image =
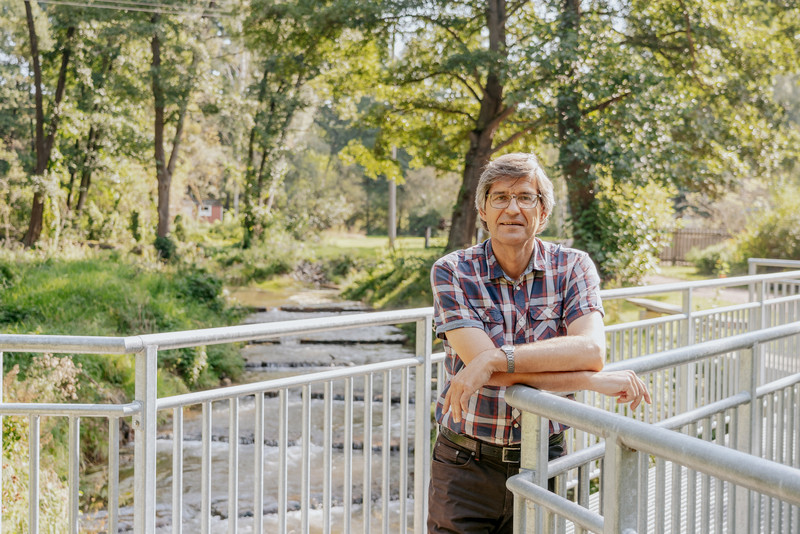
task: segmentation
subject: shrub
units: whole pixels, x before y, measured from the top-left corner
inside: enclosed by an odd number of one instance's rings
[[[614,182],[608,172],[598,179],[596,201],[589,213],[581,214],[581,228],[590,228],[594,237],[585,247],[597,265],[600,275],[607,284],[619,285],[625,282],[638,282],[642,277],[656,268],[660,252],[668,244],[669,230],[673,225],[672,190],[656,183],[641,185]]]
[[[176,258],[176,252],[177,248],[175,242],[168,236],[158,236],[154,242],[154,246],[158,253],[160,259],[165,262]]]
[[[686,258],[692,263],[700,274],[721,276],[730,274],[732,266],[735,262],[734,257],[735,253],[732,242],[726,241],[726,242],[715,244],[701,250],[694,248],[689,251]]]
[[[343,291],[343,296],[347,298],[366,301],[376,307],[386,309],[396,309],[432,305],[432,294],[430,284],[430,271],[434,262],[443,252],[438,249],[430,249],[426,253],[397,253],[391,254],[373,268],[369,268]]]
[[[780,187],[778,192],[774,193],[771,207],[750,216],[746,229],[736,240],[736,250],[738,258],[756,258],[793,259],[800,260],[800,210],[796,209],[800,201],[800,190],[796,187]]]

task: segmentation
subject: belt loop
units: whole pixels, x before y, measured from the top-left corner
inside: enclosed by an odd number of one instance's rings
[[[474,456],[476,461],[480,461],[481,457],[481,442],[477,440],[474,441],[476,447],[475,448]]]

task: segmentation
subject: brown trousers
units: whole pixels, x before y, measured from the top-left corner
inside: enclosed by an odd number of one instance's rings
[[[428,530],[429,534],[451,533],[466,534],[511,533],[513,529],[513,495],[506,487],[506,480],[519,472],[519,463],[506,463],[486,457],[476,460],[468,450],[456,445],[440,435],[436,441],[433,453],[429,491],[429,501]],[[551,436],[549,455],[551,460],[565,454],[563,434]]]

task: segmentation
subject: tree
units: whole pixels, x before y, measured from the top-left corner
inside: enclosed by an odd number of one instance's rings
[[[686,6],[685,2],[527,1],[409,2],[397,0],[382,3],[381,34],[408,29],[401,35],[405,50],[398,61],[385,60],[379,84],[370,89],[378,102],[363,119],[383,130],[368,155],[355,150],[362,158],[391,164],[387,148],[393,144],[406,147],[419,165],[432,165],[443,170],[462,170],[462,185],[453,214],[447,248],[459,248],[472,243],[476,219],[474,197],[480,170],[494,154],[511,150],[530,150],[550,144],[558,148],[557,169],[567,180],[575,246],[584,247],[603,238],[591,208],[596,204],[597,167],[601,165],[615,180],[643,183],[652,180],[676,183],[686,187],[711,189],[732,180],[764,158],[769,134],[759,126],[780,118],[769,94],[771,76],[784,65],[794,65],[790,26],[791,10],[772,5],[767,14],[746,2],[735,5],[710,0]],[[753,41],[767,45],[754,48],[747,44]]]
[[[244,201],[244,244],[247,248],[262,232],[271,211],[276,191],[281,187],[286,174],[286,151],[292,122],[300,111],[309,106],[311,96],[306,86],[325,72],[350,43],[350,38],[343,34],[347,28],[359,26],[364,15],[358,2],[350,0],[298,0],[291,2],[276,2],[272,0],[261,0],[254,2],[246,22],[244,36],[247,47],[255,56],[253,63],[259,65],[257,81],[250,86],[252,123],[247,146]]]
[[[41,234],[44,216],[45,186],[46,175],[51,161],[51,154],[58,128],[62,101],[65,93],[66,80],[75,31],[75,26],[71,24],[67,26],[60,49],[61,62],[50,112],[49,120],[45,118],[42,70],[40,58],[39,43],[33,10],[30,1],[26,0],[25,6],[31,58],[34,80],[35,116],[35,132],[34,136],[35,164],[32,170],[33,178],[41,182],[36,184],[33,198],[29,225],[22,242],[27,247],[31,247],[38,241]]]

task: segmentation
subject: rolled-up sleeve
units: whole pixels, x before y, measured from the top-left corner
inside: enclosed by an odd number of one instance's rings
[[[598,311],[604,315],[604,311],[600,295],[600,279],[596,267],[587,253],[580,253],[575,256],[575,260],[571,266],[571,272],[567,279],[564,300],[564,320],[567,325],[578,318],[594,311]]]
[[[480,317],[472,306],[470,306],[453,260],[450,260],[451,256],[446,256],[435,263],[431,271],[431,282],[434,304],[434,323],[437,337],[444,338],[444,333],[457,328],[474,327],[483,329],[484,325]]]

